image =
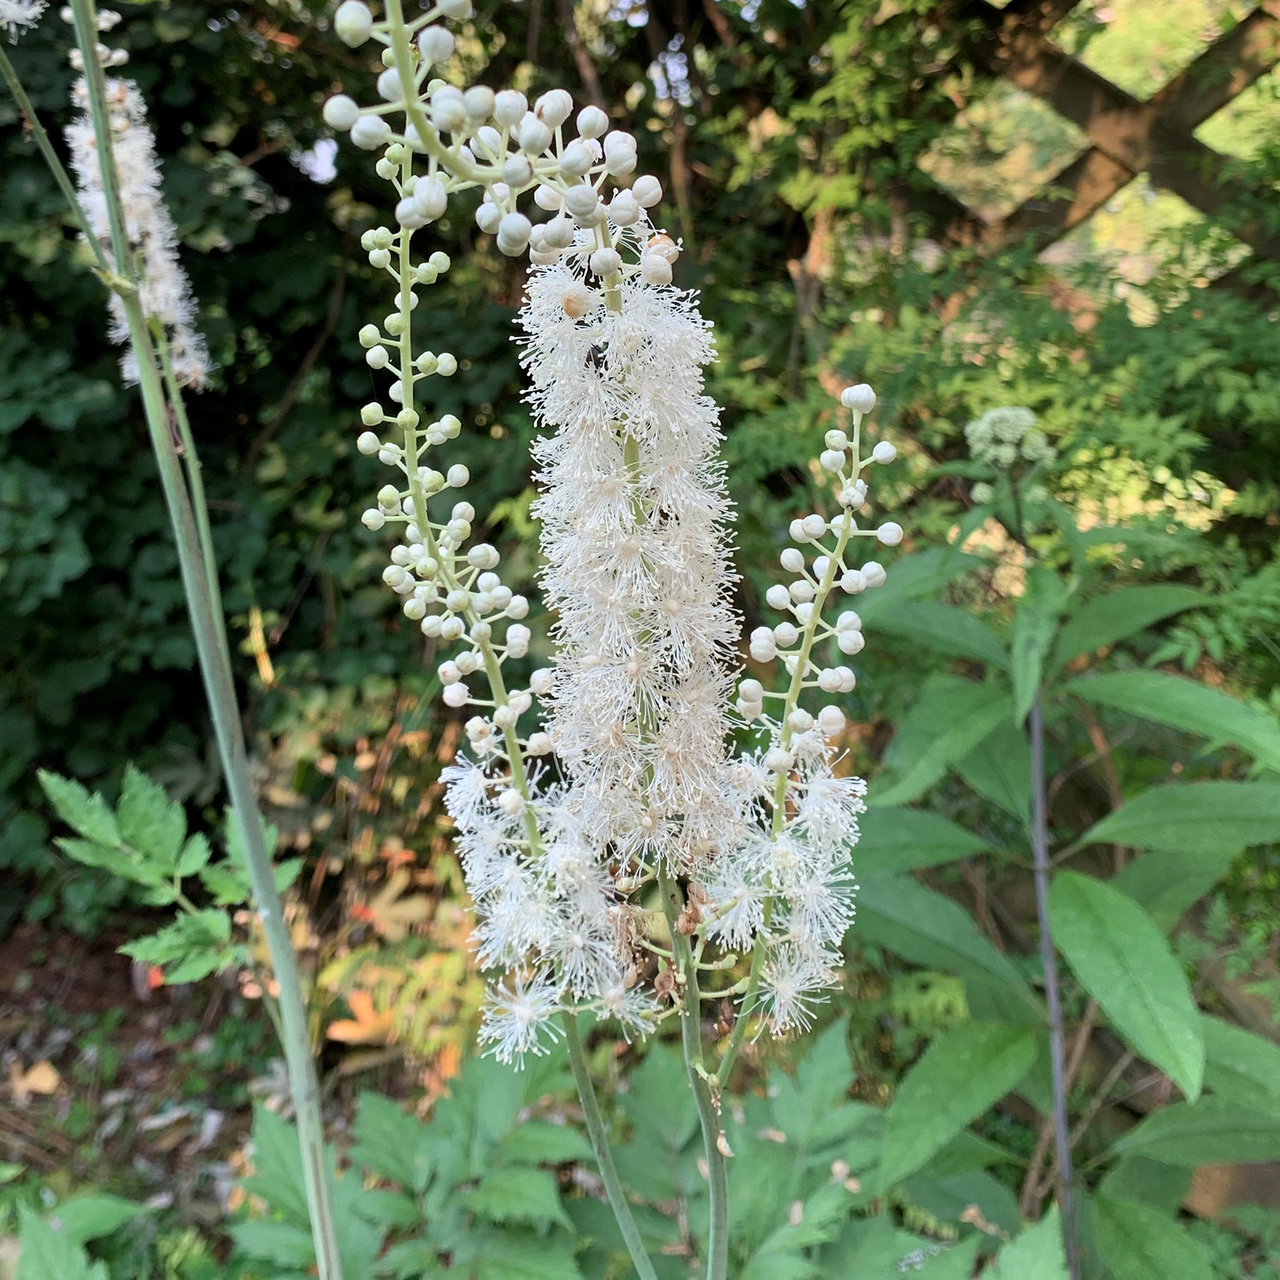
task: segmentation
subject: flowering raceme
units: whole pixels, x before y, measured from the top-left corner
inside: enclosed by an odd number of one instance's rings
[[[675,1008],[696,1028],[702,974],[713,997],[740,997],[744,1009],[722,1067],[727,1071],[750,1016],[762,1012],[777,1032],[807,1025],[816,995],[833,983],[854,902],[849,862],[864,786],[838,772],[844,716],[833,702],[810,713],[799,704],[814,689],[833,696],[853,690],[852,669],[818,663],[815,648],[830,641],[846,656],[862,648],[861,624],[852,610],[827,623],[822,608],[833,592],[856,594],[885,580],[878,563],[852,564],[853,539],[901,540],[898,525],[860,530],[855,515],[866,503],[865,466],[894,458],[891,444],[860,457],[860,423],[876,399],[865,385],[844,393],[853,431],[830,430],[820,464],[834,477],[839,514],[796,521],[782,567],[795,579],[767,596],[784,620],[751,635],[751,657],[764,664],[781,658],[788,681],[776,694],[737,673],[739,635],[717,412],[702,383],[714,346],[694,295],[671,285],[679,246],[649,221],[662,189],[655,177],[635,176],[637,143],[594,105],[577,112],[562,89],[537,98],[432,77],[454,57],[454,35],[436,19],[469,17],[470,0],[446,0],[409,22],[393,0],[379,22],[361,0],[345,0],[334,17],[337,34],[353,48],[371,39],[384,46],[378,104],[362,107],[342,93],[327,101],[323,118],[360,148],[381,152],[376,171],[395,188],[395,224],[366,231],[362,248],[393,283],[395,309],[359,331],[369,367],[388,379],[382,398],[364,406],[358,447],[393,471],[363,523],[399,534],[382,577],[428,638],[459,647],[438,668],[449,707],[472,707],[467,750],[446,772],[446,798],[475,910],[480,964],[507,974],[491,987],[481,1036],[504,1061],[542,1052],[559,1033],[555,1016],[589,1011],[640,1034]],[[477,512],[456,493],[470,481],[465,467],[427,461],[462,429],[452,414],[423,423],[421,382],[456,371],[454,355],[414,350],[411,319],[420,294],[451,268],[447,254],[414,255],[414,236],[468,189],[482,192],[474,219],[508,257],[528,254],[531,268],[519,325],[530,400],[544,434],[535,446],[545,602],[555,611],[556,657],[522,688],[509,688],[510,662],[529,652],[528,602],[501,581],[497,549],[470,541]],[[735,758],[727,748],[733,727],[746,727],[747,749]],[[520,206],[527,193],[546,219],[536,224]],[[749,972],[734,982],[733,970],[750,954]]]
[[[140,302],[147,318],[163,327],[167,357],[178,385],[199,388],[208,376],[209,359],[204,340],[195,327],[195,305],[188,279],[178,260],[176,232],[161,193],[161,180],[153,133],[147,121],[146,103],[134,82],[110,77],[106,82],[108,119],[126,238],[134,257],[140,285]],[[78,199],[93,233],[110,257],[111,230],[94,125],[88,112],[88,92],[83,78],[73,88],[73,100],[81,112],[65,132],[79,188]],[[129,340],[129,328],[119,295],[112,291],[110,339],[120,344]],[[130,386],[139,380],[136,352],[130,346],[121,362],[123,378]],[[105,66],[118,66],[126,60],[124,52],[99,46],[99,57]],[[97,14],[99,29],[106,32],[117,24],[121,15],[105,9]],[[62,17],[72,20],[69,8]]]

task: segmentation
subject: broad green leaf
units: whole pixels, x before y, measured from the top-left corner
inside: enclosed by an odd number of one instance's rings
[[[873,806],[901,805],[917,797],[941,778],[949,766],[965,755],[1011,712],[1008,690],[995,683],[981,684],[948,676],[934,676],[925,683],[919,700],[904,718],[883,759],[895,780],[890,786],[873,786],[869,800]]]
[[[1261,765],[1280,771],[1280,725],[1273,716],[1191,679],[1152,671],[1135,671],[1090,675],[1069,683],[1066,690],[1088,701],[1206,737],[1213,746],[1233,745],[1253,756]]]
[[[1018,604],[1014,620],[1011,653],[1011,669],[1014,691],[1013,721],[1018,727],[1023,724],[1040,688],[1045,660],[1054,638],[1065,597],[1062,581],[1058,574],[1043,568],[1035,568],[1028,573],[1026,592]]]
[[[462,1199],[465,1206],[479,1216],[495,1223],[526,1223],[541,1226],[554,1223],[571,1226],[560,1202],[558,1185],[555,1176],[549,1171],[524,1165],[493,1169]]]
[[[44,792],[60,818],[86,840],[102,845],[115,846],[120,845],[120,833],[113,812],[99,794],[90,794],[80,783],[40,769],[38,776]]]
[[[1206,1046],[1206,1063],[1205,1084],[1216,1094],[1248,1106],[1254,1106],[1280,1113],[1280,1047],[1274,1042],[1216,1018],[1204,1014],[1202,1022]]]
[[[909,1201],[940,1221],[959,1225],[966,1219],[967,1211],[976,1206],[986,1220],[1005,1233],[1016,1233],[1023,1224],[1016,1199],[1006,1186],[989,1173],[979,1170],[941,1176],[933,1176],[926,1167],[905,1181],[903,1189]]]
[[[16,1280],[90,1280],[89,1260],[82,1247],[65,1231],[56,1230],[25,1204],[19,1203],[18,1209],[21,1250],[18,1261]]]
[[[358,1216],[379,1227],[386,1228],[411,1229],[422,1225],[423,1216],[415,1199],[407,1194],[386,1189],[362,1189],[353,1207]]]
[[[1005,670],[1009,664],[1009,657],[1003,645],[993,631],[970,613],[960,609],[926,601],[905,601],[875,613],[875,631],[910,637],[911,641],[945,654],[985,662]]]
[[[99,1193],[74,1196],[60,1203],[53,1212],[53,1216],[70,1238],[80,1244],[109,1235],[128,1222],[147,1211],[145,1207],[112,1194]]]
[[[1037,1056],[1035,1032],[1025,1027],[975,1022],[962,1025],[939,1036],[903,1079],[888,1110],[884,1151],[879,1171],[880,1186],[885,1190],[912,1174],[972,1121],[1016,1086]]]
[[[984,840],[952,822],[927,811],[895,807],[876,807],[869,810],[860,821],[861,832],[853,857],[858,874],[894,873],[938,865],[990,850],[991,846]]]
[[[586,1139],[576,1130],[566,1125],[537,1120],[528,1120],[516,1127],[499,1142],[496,1153],[497,1159],[510,1163],[537,1164],[559,1164],[571,1161],[592,1159],[592,1149]]]
[[[1242,847],[1280,840],[1280,783],[1213,781],[1168,784],[1143,792],[1091,828],[1080,840],[1080,844],[1113,843],[1144,849],[1174,851],[1234,851]]]
[[[1158,926],[1168,932],[1194,903],[1206,894],[1227,871],[1242,851],[1228,848],[1193,851],[1162,851],[1143,854],[1127,864],[1110,882],[1146,909]]]
[[[617,1098],[637,1134],[645,1134],[655,1139],[669,1152],[678,1153],[693,1134],[698,1125],[696,1106],[689,1090],[681,1055],[666,1045],[656,1044],[651,1048],[638,1068],[630,1074],[630,1088]]]
[[[874,876],[861,877],[856,918],[849,939],[870,942],[918,965],[959,973],[963,978],[998,982],[1029,1008],[1035,1003],[1030,989],[1010,961],[981,934],[970,916],[955,902],[920,885],[909,876]]]
[[[902,601],[936,594],[947,583],[977,567],[982,563],[978,557],[950,548],[932,548],[925,551],[895,558],[892,564],[892,570],[884,584],[858,597],[857,608],[864,620],[874,619],[896,607]]]
[[[1061,629],[1053,653],[1051,667],[1057,669],[1082,654],[1090,653],[1140,631],[1168,616],[1208,602],[1208,596],[1191,588],[1174,584],[1162,584],[1121,589],[1087,602],[1074,612]]]
[[[1232,1098],[1207,1096],[1194,1103],[1178,1102],[1153,1112],[1111,1146],[1114,1154],[1133,1154],[1180,1167],[1194,1167],[1203,1163],[1259,1163],[1280,1159],[1280,1110],[1267,1110],[1242,1104]]]
[[[1190,1187],[1193,1170],[1152,1160],[1140,1155],[1123,1156],[1113,1165],[1098,1186],[1098,1194],[1112,1200],[1139,1201],[1171,1215],[1176,1215]]]
[[[1068,1274],[1059,1209],[1055,1204],[1041,1220],[1001,1247],[991,1270],[991,1280],[1068,1280]]]
[[[313,1265],[315,1258],[312,1236],[309,1229],[290,1223],[258,1219],[230,1224],[230,1234],[238,1246],[251,1256],[277,1265],[307,1270]]]
[[[1029,743],[1024,729],[1004,718],[974,749],[956,763],[955,770],[969,787],[1025,824],[1030,822],[1031,760]]]
[[[1093,1205],[1094,1239],[1100,1256],[1115,1276],[1128,1280],[1213,1280],[1213,1272],[1199,1245],[1175,1219],[1139,1202],[1113,1201],[1098,1196]]]
[[[377,1261],[376,1272],[379,1276],[391,1276],[398,1280],[449,1280],[450,1272],[440,1263],[439,1254],[435,1247],[423,1240],[411,1239],[393,1246]]]
[[[181,805],[171,802],[163,789],[130,763],[126,768],[122,792],[117,808],[117,819],[123,840],[166,875],[173,875],[186,834],[186,817]]]
[[[992,1141],[966,1129],[961,1131],[922,1167],[921,1175],[933,1178],[944,1178],[985,1168],[993,1164],[1004,1162],[1016,1163],[1019,1157]]]
[[[1048,896],[1054,939],[1083,986],[1098,1002],[1116,1030],[1135,1051],[1166,1072],[1189,1098],[1199,1096],[1204,1072],[1204,1043],[1199,1014],[1183,971],[1158,928],[1137,904],[1112,885],[1066,870],[1055,877]]]

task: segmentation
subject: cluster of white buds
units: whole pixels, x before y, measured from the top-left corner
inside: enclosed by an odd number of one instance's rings
[[[139,282],[139,298],[144,315],[164,328],[167,357],[178,385],[199,389],[207,380],[210,358],[203,338],[196,328],[196,306],[188,279],[178,260],[176,231],[161,194],[161,175],[145,102],[135,82],[110,77],[106,81],[108,120],[124,229]],[[112,258],[111,230],[94,125],[88,113],[88,88],[83,78],[73,86],[73,101],[82,113],[66,129],[65,134],[79,188],[78,199],[90,227],[108,259]],[[111,291],[111,341],[129,342],[129,329],[119,294]],[[127,52],[98,43],[97,55],[102,67],[116,67],[127,61]],[[121,361],[123,379],[130,385],[140,380],[136,354],[130,345]],[[103,9],[96,14],[99,31],[113,30],[121,18],[118,12]],[[79,49],[72,50],[70,61],[77,69],[84,70]],[[71,9],[63,8],[60,15],[68,22],[74,21]]]
[[[749,1000],[762,982],[777,1030],[801,1023],[812,991],[828,983],[834,949],[848,917],[847,868],[863,784],[831,773],[844,715],[832,704],[813,717],[798,706],[800,689],[852,690],[849,667],[815,668],[813,643],[832,635],[843,654],[862,644],[856,613],[819,628],[822,603],[836,581],[851,594],[884,580],[880,565],[846,566],[845,553],[865,498],[856,436],[870,388],[855,388],[854,439],[830,432],[823,463],[837,478],[841,515],[805,518],[792,532],[817,558],[793,548],[784,561],[799,579],[770,598],[793,618],[751,641],[757,659],[783,655],[793,680],[781,722],[763,716],[764,687],[752,680],[739,686],[739,710],[761,720],[771,742],[745,761],[730,760],[727,744],[738,640],[717,409],[702,387],[712,339],[693,296],[671,286],[679,245],[649,222],[662,193],[657,179],[636,175],[636,141],[594,106],[576,112],[569,94],[553,89],[531,105],[518,90],[452,85],[431,72],[454,59],[454,36],[437,19],[469,16],[470,0],[442,0],[409,22],[395,0],[378,21],[362,0],[345,0],[336,14],[337,34],[353,48],[371,39],[383,46],[378,103],[362,107],[342,93],[325,103],[324,119],[379,156],[375,169],[394,188],[395,226],[371,229],[361,241],[373,267],[392,276],[396,309],[359,332],[370,369],[389,378],[384,400],[364,406],[358,448],[396,473],[363,517],[369,529],[401,528],[383,577],[428,638],[460,646],[438,668],[448,706],[475,708],[465,725],[469,751],[446,771],[446,798],[476,915],[480,963],[507,972],[491,989],[481,1036],[506,1061],[544,1051],[558,1013],[588,1010],[640,1033],[663,1012],[658,990],[646,983],[655,952],[673,962],[639,897],[654,880],[687,879],[689,955],[693,967],[724,973],[755,945]],[[420,382],[456,371],[454,356],[413,350],[411,317],[422,288],[450,270],[447,254],[415,258],[412,238],[467,188],[482,191],[475,220],[506,255],[528,255],[532,270],[520,322],[536,420],[549,431],[536,445],[546,602],[557,614],[555,660],[510,690],[508,661],[528,653],[527,602],[500,582],[496,549],[468,543],[478,517],[468,502],[440,503],[469,480],[465,467],[426,464],[427,452],[457,437],[462,424],[450,414],[422,426]],[[517,203],[528,192],[545,217],[536,223]],[[902,531],[885,524],[875,534],[892,546]],[[487,699],[471,686],[472,676],[488,680]]]
[[[808,689],[824,695],[847,694],[855,687],[855,671],[841,662],[825,666],[814,653],[830,641],[841,656],[856,656],[863,647],[862,621],[856,611],[842,610],[833,624],[822,615],[830,596],[855,595],[883,584],[887,574],[877,561],[856,565],[849,554],[854,538],[872,538],[889,547],[900,543],[903,530],[893,522],[862,530],[856,519],[867,500],[866,466],[893,461],[897,451],[889,442],[878,442],[866,460],[861,455],[861,422],[876,404],[873,389],[863,383],[843,391],[840,403],[852,412],[852,433],[836,427],[826,433],[819,465],[832,476],[839,510],[830,520],[816,512],[793,521],[780,565],[793,580],[768,588],[766,604],[787,616],[775,626],[757,628],[750,636],[750,656],[761,665],[782,658],[786,688],[769,692],[756,677],[745,677],[738,686],[737,709],[745,721],[758,725],[759,743],[741,762],[743,783],[749,798],[744,829],[730,854],[715,861],[703,886],[709,937],[738,951],[751,950],[760,1005],[776,1032],[807,1026],[817,997],[837,979],[841,940],[852,919],[856,886],[849,866],[866,788],[862,780],[836,774],[846,716],[832,701],[811,712],[801,704]],[[773,715],[765,710],[767,699],[781,704]]]

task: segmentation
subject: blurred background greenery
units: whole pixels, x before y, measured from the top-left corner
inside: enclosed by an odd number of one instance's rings
[[[1122,524],[1127,540],[1098,544],[1090,567],[1105,586],[1171,581],[1202,589],[1212,604],[1164,624],[1136,655],[1229,691],[1274,716],[1280,709],[1280,259],[1280,51],[1194,133],[1223,160],[1209,217],[1144,170],[1063,235],[1026,239],[1016,211],[1044,212],[1090,141],[1079,125],[1001,72],[1000,15],[978,1],[482,0],[458,55],[462,75],[536,91],[559,84],[630,117],[644,170],[663,178],[667,226],[685,241],[677,282],[700,290],[721,354],[709,384],[723,411],[729,483],[739,508],[740,607],[753,626],[790,518],[815,502],[814,455],[835,389],[864,378],[877,388],[876,431],[900,446],[879,496],[917,553],[952,539],[976,501],[964,470],[964,424],[994,406],[1030,405],[1061,457],[1050,483],[1082,527]],[[123,5],[128,68],[151,105],[166,187],[217,371],[191,403],[263,797],[285,853],[303,855],[297,932],[316,978],[314,1024],[335,1084],[370,1073],[437,1093],[468,1049],[478,980],[468,965],[459,879],[438,819],[435,779],[457,740],[457,723],[432,702],[434,659],[381,584],[382,542],[357,521],[380,477],[353,445],[371,382],[355,332],[388,305],[357,241],[390,214],[367,154],[333,144],[318,109],[338,85],[368,101],[376,67],[334,41],[317,0],[252,0],[232,7],[173,2]],[[49,767],[113,795],[130,759],[211,824],[223,803],[170,537],[136,396],[120,388],[97,282],[9,98],[0,97],[0,937],[7,937],[12,1009],[43,1017],[41,1036],[10,1041],[20,1070],[101,1032],[104,1011],[136,998],[126,981],[58,1014],[59,993],[91,956],[110,952],[139,913],[124,884],[62,856],[33,771]],[[431,409],[463,418],[455,459],[471,465],[474,502],[517,581],[537,597],[526,411],[509,327],[522,279],[458,205],[437,228],[456,265],[422,310],[423,341],[460,359]],[[1076,6],[1009,5],[1006,38],[1037,31],[1140,105],[1251,16],[1240,0],[1088,0]],[[874,951],[850,965],[862,1095],[883,1098],[955,993]],[[1200,908],[1235,961],[1236,997],[1275,1027],[1278,860],[1266,843],[1240,859]],[[854,763],[871,777],[938,657],[870,626],[851,710]],[[225,1023],[203,1003],[159,1020],[183,1094],[194,1074],[234,1110],[266,1053],[262,1043],[223,1045]],[[1122,723],[1128,782],[1167,775],[1241,776],[1238,757]],[[47,124],[69,119],[68,31],[52,11],[12,56]],[[948,588],[950,600],[1001,624],[1021,590],[1017,553],[986,525],[964,531],[987,568]],[[56,1172],[102,1147],[102,1083],[65,1109],[37,1167]],[[972,797],[954,777],[932,792],[932,807],[980,825]],[[1086,733],[1061,744],[1060,769],[1071,776],[1107,753]],[[220,1007],[255,1008],[251,974],[215,995]],[[972,904],[975,870],[938,886]],[[223,1064],[193,1067],[184,1038]]]

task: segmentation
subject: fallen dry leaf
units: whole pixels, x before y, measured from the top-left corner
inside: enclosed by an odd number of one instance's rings
[[[48,1060],[39,1060],[28,1070],[24,1071],[16,1061],[11,1063],[9,1069],[9,1082],[11,1090],[16,1100],[21,1103],[26,1103],[32,1094],[50,1095],[56,1092],[62,1083],[61,1076]]]

